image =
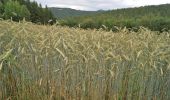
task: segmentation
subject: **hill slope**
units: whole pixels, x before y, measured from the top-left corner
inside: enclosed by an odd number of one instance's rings
[[[115,26],[123,27],[125,26],[128,28],[143,26],[147,27],[153,30],[157,30],[160,31],[165,28],[168,29],[170,29],[170,4],[165,4],[163,5],[151,6],[147,6],[143,7],[133,8],[121,9],[104,12],[101,14],[97,14],[89,16],[71,18],[64,21],[61,21],[62,25],[74,26],[78,26],[80,23],[82,28],[99,28],[103,25],[107,26],[110,29],[112,29],[114,25]]]
[[[65,18],[74,17],[78,16],[82,16],[96,14],[103,12],[104,11],[89,11],[77,10],[69,8],[58,8],[53,7],[49,8],[52,12],[55,17],[60,19]]]

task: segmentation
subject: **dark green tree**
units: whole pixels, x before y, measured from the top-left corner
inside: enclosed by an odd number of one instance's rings
[[[54,23],[54,19],[53,15],[51,11],[50,12],[47,6],[46,6],[43,11],[44,13],[43,12],[44,16],[44,23],[47,24],[53,24]]]

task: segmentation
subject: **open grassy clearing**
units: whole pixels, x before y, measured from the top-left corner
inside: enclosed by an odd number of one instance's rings
[[[130,32],[125,29],[123,29],[116,33],[99,30],[87,30],[55,26],[40,26],[25,22],[18,23],[7,21],[0,21],[0,95],[0,99],[3,100],[66,100],[170,100],[170,37],[170,33],[166,32],[160,34],[157,32],[153,32],[146,29],[142,28],[137,32]]]

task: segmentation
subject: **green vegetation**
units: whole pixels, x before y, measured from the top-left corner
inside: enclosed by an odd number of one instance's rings
[[[30,13],[26,6],[18,4],[20,3],[16,1],[10,1],[6,3],[4,7],[4,18],[6,19],[10,19],[11,17],[15,20],[13,21],[18,21],[23,19],[24,18],[29,19],[30,17]]]
[[[78,10],[67,8],[58,8],[52,7],[50,8],[49,8],[53,14],[57,19],[61,19],[73,17],[82,16],[91,15],[101,13],[105,11],[88,11]]]
[[[17,23],[8,21],[0,21],[0,99],[3,100],[169,100],[170,98],[170,36],[170,32],[164,32],[160,34],[159,32],[153,32],[147,29],[141,27],[138,32],[133,32],[126,29],[127,28],[121,29],[117,32],[108,32],[100,30],[87,30],[72,28],[57,26],[42,26],[24,22]]]
[[[16,21],[23,20],[24,17],[27,21],[30,21],[34,23],[47,24],[51,24],[55,23],[55,19],[52,13],[48,8],[49,7],[43,8],[42,7],[42,6],[38,4],[34,1],[35,2],[30,2],[30,0],[0,0],[0,18],[3,18],[7,20],[7,19],[11,19],[12,17],[13,21]]]
[[[84,29],[91,28],[96,28],[98,29],[103,27],[103,25],[107,27],[108,30],[111,30],[110,29],[114,31],[115,30],[114,26],[123,27],[129,28],[133,30],[138,30],[140,26],[143,26],[155,31],[161,31],[170,30],[170,4],[163,4],[165,5],[152,6],[148,6],[136,8],[119,9],[117,10],[107,11],[101,14],[97,14],[88,16],[78,17],[68,18],[64,20],[60,21],[61,25],[67,25],[73,27],[77,26],[81,26],[81,28],[86,28]]]

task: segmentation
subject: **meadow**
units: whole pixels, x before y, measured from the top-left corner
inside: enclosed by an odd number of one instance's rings
[[[116,28],[119,30],[115,32],[109,31],[105,31],[102,29],[88,29],[86,30],[78,28],[72,28],[55,25],[51,26],[47,25],[38,25],[28,22],[23,21],[18,23],[10,21],[0,21],[0,99],[3,100],[170,100],[170,32],[161,32],[151,31],[141,26],[137,32],[130,31],[125,28]]]

